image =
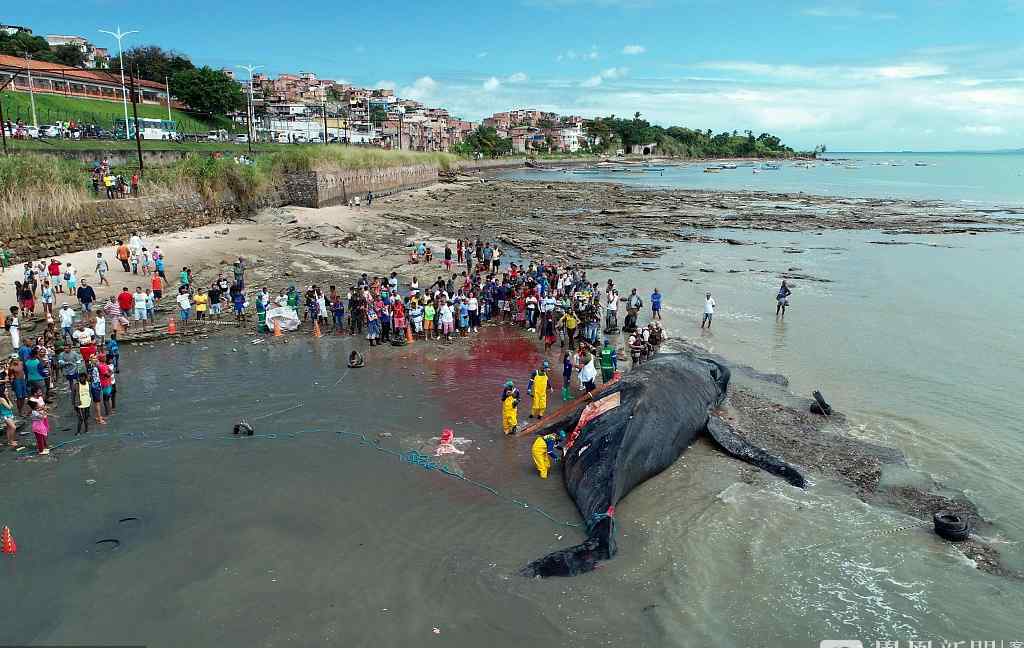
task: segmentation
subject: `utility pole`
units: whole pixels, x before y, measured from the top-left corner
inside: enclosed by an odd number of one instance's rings
[[[327,107],[326,98],[324,99],[323,108],[324,134],[324,145],[327,146],[329,138],[328,134],[327,115]]]
[[[117,39],[119,52],[119,62],[122,91],[124,114],[125,135],[127,140],[128,134],[127,88],[125,87],[124,72],[124,66],[122,44],[122,39],[126,36],[134,33],[138,33],[138,29],[125,32],[121,31],[118,24],[116,32],[104,30],[97,30],[103,33],[107,34]]]
[[[169,76],[165,76],[165,87],[166,91],[167,107],[168,121],[172,121],[171,110],[171,96],[169,86]]]
[[[403,150],[404,124],[404,111],[399,113],[399,151]]]
[[[135,76],[131,76],[131,84],[132,106],[134,118],[134,124],[135,136],[137,147],[138,160],[140,177],[144,175],[143,157],[141,143],[141,134],[139,128],[137,109],[137,99],[135,83]],[[127,120],[126,122],[126,136],[127,134]],[[136,69],[136,74],[139,72]]]
[[[238,68],[246,70],[249,74],[249,90],[247,100],[247,129],[248,151],[251,156],[253,154],[252,145],[252,141],[254,138],[254,111],[253,88],[253,72],[263,67],[262,65],[252,66],[254,65],[236,65]]]
[[[26,62],[26,68],[28,76],[28,80],[33,126],[38,129],[38,127],[36,108],[34,100],[34,90],[30,64],[31,56],[27,51],[24,54]]]
[[[3,152],[5,156],[8,155],[7,142],[7,137],[6,132],[7,128],[3,113],[2,96],[0,96],[0,138],[2,138],[3,148]],[[12,79],[13,82],[13,76]]]

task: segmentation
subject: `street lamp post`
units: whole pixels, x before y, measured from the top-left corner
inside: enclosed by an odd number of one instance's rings
[[[252,66],[254,65],[236,65],[236,67],[246,70],[249,74],[249,90],[247,100],[247,129],[248,149],[251,156],[252,153],[252,142],[255,130],[254,121],[253,88],[253,72],[263,67],[262,65]]]
[[[122,32],[118,24],[116,32],[104,30],[97,30],[103,33],[107,34],[117,39],[119,52],[119,62],[122,90],[122,94],[124,114],[125,137],[128,138],[128,122],[127,99],[127,90],[125,86],[122,40],[125,36],[138,32],[138,30],[133,30]]]
[[[33,127],[38,128],[36,108],[34,101],[34,91],[30,60],[31,60],[31,56],[27,51],[24,53],[26,61],[26,68],[28,75],[28,80],[30,99]]]

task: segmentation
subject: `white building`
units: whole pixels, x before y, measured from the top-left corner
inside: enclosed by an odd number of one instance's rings
[[[57,47],[67,45],[76,46],[85,56],[84,68],[93,69],[97,67],[97,49],[93,44],[83,37],[71,35],[48,35],[44,38],[51,47]]]

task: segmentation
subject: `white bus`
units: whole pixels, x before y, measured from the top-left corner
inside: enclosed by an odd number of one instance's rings
[[[172,120],[168,120],[144,118],[139,118],[138,123],[142,138],[146,140],[177,140],[176,122]],[[125,134],[124,120],[116,120],[114,124],[115,132],[119,138],[123,138]],[[129,119],[127,138],[134,139],[135,135],[135,119]]]

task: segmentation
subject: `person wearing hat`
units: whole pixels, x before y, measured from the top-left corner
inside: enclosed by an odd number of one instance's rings
[[[557,435],[553,433],[537,437],[531,447],[531,455],[539,474],[540,478],[546,479],[552,463],[552,457],[556,460],[560,457],[561,452],[560,447],[566,437],[564,430],[560,430]]]
[[[535,370],[529,377],[529,383],[526,387],[526,391],[530,396],[535,397],[529,415],[529,419],[543,419],[545,411],[548,407],[548,393],[554,389],[548,379],[548,372],[551,368],[551,363],[544,359],[544,363],[539,370]]]
[[[504,435],[512,435],[517,433],[517,410],[521,394],[519,390],[515,386],[513,380],[508,380],[505,385],[501,396],[502,408],[502,423]]]
[[[617,355],[616,351],[611,345],[609,340],[605,338],[604,344],[600,352],[600,364],[602,375],[602,380],[606,383],[612,380],[614,373],[617,368]]]
[[[528,392],[532,397],[532,407],[530,417],[539,419],[543,418],[545,414],[548,394],[553,388],[549,381],[548,372],[551,364],[545,359],[541,369],[535,370],[531,376],[528,386]]]

